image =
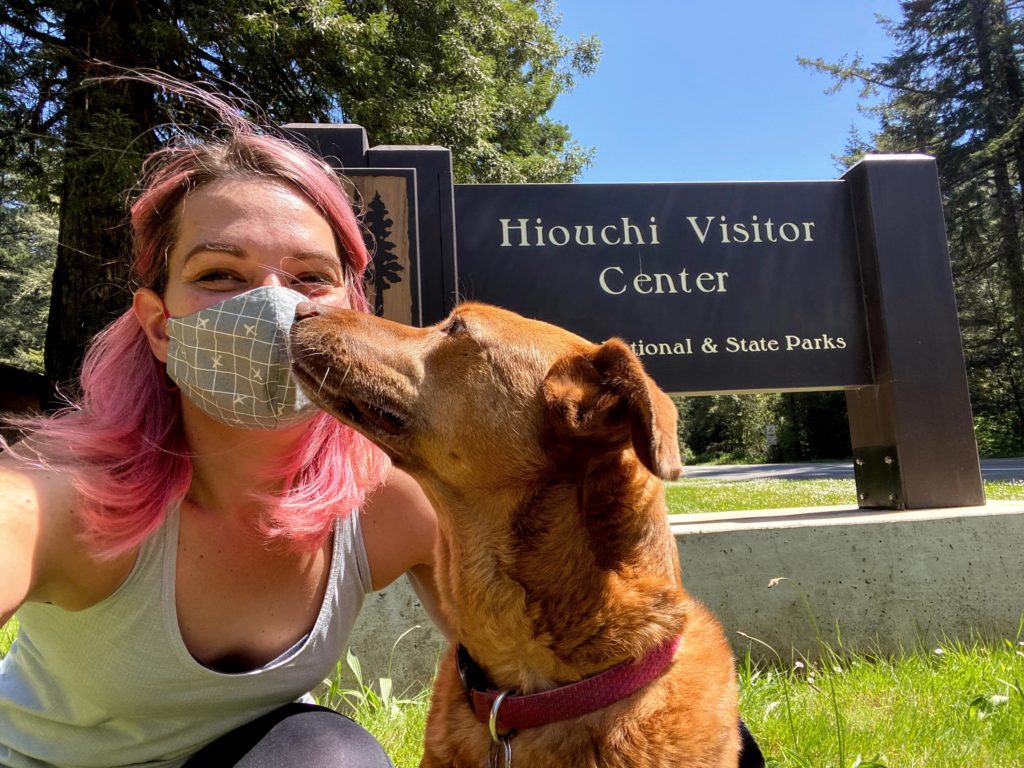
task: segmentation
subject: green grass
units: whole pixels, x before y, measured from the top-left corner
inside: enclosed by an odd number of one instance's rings
[[[669,512],[673,514],[830,505],[856,503],[856,491],[852,480],[820,480],[798,481],[776,480],[724,481],[694,479],[666,485],[666,495]]]
[[[17,618],[12,618],[9,622],[0,628],[0,658],[5,654],[13,641],[18,629],[18,622]]]
[[[854,480],[777,480],[725,481],[692,479],[666,485],[666,495],[669,512],[673,514],[796,507],[857,504]],[[1024,500],[1024,482],[985,482],[986,498],[994,500]]]
[[[950,642],[931,650],[923,649],[892,658],[832,654],[828,662],[789,669],[741,666],[741,711],[769,760],[769,765],[784,767],[827,766],[846,768],[876,764],[894,768],[1008,768],[1021,765],[1021,751],[1024,741],[1024,647],[1019,638],[996,644]]]
[[[993,500],[1024,500],[1024,482],[1014,481],[1012,482],[984,482],[985,490],[987,498]]]
[[[740,663],[741,713],[763,749],[769,768],[1015,768],[1020,765],[1024,731],[1024,646],[1019,637],[996,644],[948,642],[935,649],[921,649],[892,658],[875,658],[860,654],[843,654],[825,650],[826,663],[798,663],[794,668]],[[369,688],[367,695],[359,697],[351,713],[384,743],[397,768],[418,767],[427,705],[425,694],[404,702],[384,705]]]
[[[429,689],[419,691],[410,696],[395,693],[390,676],[379,678],[373,686],[365,680],[359,661],[349,650],[345,664],[338,662],[335,672],[315,694],[318,704],[332,708],[347,714],[374,734],[396,766],[418,766],[422,755],[422,741],[429,701]],[[392,654],[398,646],[404,634],[396,643]],[[354,679],[354,684],[346,686],[346,682]]]

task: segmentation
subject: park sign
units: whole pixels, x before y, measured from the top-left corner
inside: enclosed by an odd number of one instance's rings
[[[892,509],[972,506],[984,503],[935,159],[923,155],[868,155],[835,180],[810,181],[597,185],[454,185],[450,150],[434,146],[370,146],[359,125],[304,125],[286,128],[345,174],[374,258],[365,283],[371,308],[381,316],[425,326],[440,320],[463,298],[490,302],[565,327],[597,343],[613,336],[625,339],[660,386],[671,393],[703,393],[845,389],[859,507]]]
[[[552,185],[456,185],[455,190],[459,291],[463,297],[493,303],[565,327],[595,342],[618,336],[627,342],[662,389],[685,393],[803,389],[838,389],[872,383],[857,250],[847,185],[838,181],[792,183]]]

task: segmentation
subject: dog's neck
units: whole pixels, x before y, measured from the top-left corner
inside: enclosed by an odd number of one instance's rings
[[[543,690],[599,672],[626,659],[637,658],[683,629],[689,605],[681,586],[677,548],[668,528],[662,483],[641,467],[631,453],[605,457],[569,471],[556,470],[517,491],[494,492],[481,499],[461,492],[434,489],[441,529],[439,569],[442,596],[455,630],[456,641],[465,645],[498,686],[526,692]]]

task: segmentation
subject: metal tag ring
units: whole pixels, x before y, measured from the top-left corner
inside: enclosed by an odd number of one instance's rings
[[[511,741],[509,737],[500,737],[499,741],[491,745],[488,762],[489,768],[512,768],[512,752]]]
[[[491,737],[495,744],[499,744],[504,741],[497,732],[497,723],[499,710],[501,705],[505,699],[510,693],[510,691],[502,691],[495,699],[492,705],[488,724]]]

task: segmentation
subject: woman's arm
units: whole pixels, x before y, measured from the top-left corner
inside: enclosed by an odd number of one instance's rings
[[[98,602],[114,591],[131,570],[136,554],[134,550],[112,559],[100,559],[89,553],[80,540],[76,506],[78,497],[69,478],[56,472],[26,468],[8,457],[0,457],[0,625],[7,622],[24,602],[45,602],[70,610],[81,610]]]
[[[0,625],[7,622],[23,603],[30,600],[54,602],[57,589],[50,564],[54,561],[54,545],[60,539],[61,516],[56,510],[65,502],[70,504],[70,500],[64,498],[71,490],[51,473],[26,470],[7,458],[0,460]]]
[[[434,550],[437,534],[436,513],[418,485],[410,476],[393,467],[386,482],[367,502],[361,517],[364,543],[370,565],[374,590],[381,589],[405,573],[432,621],[445,636],[450,638],[451,633],[441,611],[434,574]]]

